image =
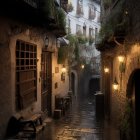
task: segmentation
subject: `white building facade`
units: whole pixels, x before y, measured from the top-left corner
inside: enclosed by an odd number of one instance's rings
[[[72,11],[68,13],[67,22],[68,22],[68,26],[70,29],[70,33],[74,35],[79,33],[79,32],[87,38],[92,38],[93,40],[93,42],[91,43],[87,43],[82,47],[80,47],[81,51],[80,52],[80,56],[83,56],[90,59],[91,58],[99,55],[99,50],[98,52],[95,48],[95,44],[97,33],[99,32],[100,28],[100,5],[98,1],[86,0],[70,0],[69,3],[71,3],[73,7],[73,9]]]

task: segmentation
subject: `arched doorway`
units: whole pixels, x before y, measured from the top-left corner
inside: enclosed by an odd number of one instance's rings
[[[140,117],[140,69],[137,69],[133,71],[129,78],[128,84],[127,87],[127,97],[131,99],[133,104],[133,109],[134,113],[133,114],[133,127],[134,125],[133,134],[133,139],[136,140],[140,140],[140,132],[139,134],[140,126],[140,119],[139,121]]]

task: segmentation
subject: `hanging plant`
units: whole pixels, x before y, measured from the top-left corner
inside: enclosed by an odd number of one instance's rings
[[[75,47],[74,52],[75,56],[75,60],[78,61],[79,59],[79,50],[78,43]]]
[[[119,31],[120,30],[125,27],[121,26],[123,22],[124,18],[124,0],[122,0],[118,2],[116,6],[111,10],[113,11],[111,11],[109,16],[107,16],[106,21],[102,24],[99,34],[99,38],[100,36],[101,40],[111,40],[111,38],[115,35],[117,30]],[[108,0],[104,0],[104,2],[108,2],[111,3]]]
[[[69,45],[72,46],[76,44],[77,43],[77,39],[75,35],[74,35],[68,34],[70,35],[67,35],[66,39],[70,40],[69,41]]]
[[[67,53],[67,48],[65,46],[61,46],[58,50],[58,64],[64,64],[67,57],[68,51]]]
[[[44,16],[42,17],[49,18],[54,18],[55,13],[54,9],[55,5],[54,6],[54,1],[50,0],[42,0],[40,3],[39,8],[41,12],[41,14]]]
[[[58,26],[61,28],[65,28],[66,26],[66,17],[64,11],[60,8],[58,8],[57,11],[57,15],[58,19],[57,17],[58,22]]]

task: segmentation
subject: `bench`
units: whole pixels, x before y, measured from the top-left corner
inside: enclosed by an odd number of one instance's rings
[[[29,117],[22,120],[21,119],[21,123],[23,126],[23,130],[21,131],[26,131],[30,132],[37,133],[43,129],[42,121],[41,114],[33,114],[33,115]]]

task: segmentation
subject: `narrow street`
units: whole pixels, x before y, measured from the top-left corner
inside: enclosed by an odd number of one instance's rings
[[[104,136],[103,129],[103,119],[100,119],[96,118],[95,109],[95,101],[93,96],[91,97],[92,96],[86,97],[81,97],[78,99],[74,99],[74,100],[70,109],[66,114],[65,116],[60,119],[54,120],[54,119],[49,123],[47,125],[44,130],[42,134],[41,133],[36,137],[38,137],[37,140],[103,140],[103,134]]]

